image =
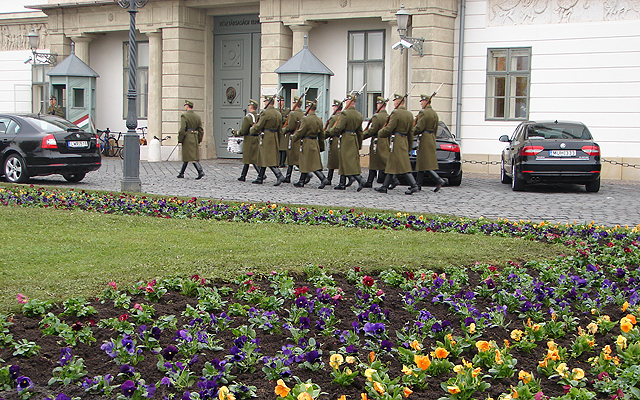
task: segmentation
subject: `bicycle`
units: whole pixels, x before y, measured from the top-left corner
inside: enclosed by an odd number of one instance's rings
[[[109,157],[113,157],[120,156],[122,159],[122,151],[123,147],[119,145],[119,141],[123,133],[117,131],[118,135],[116,138],[115,134],[110,131],[107,126],[106,130],[101,130],[97,129],[99,143],[102,154]]]
[[[137,127],[136,130],[140,136],[141,135],[143,136],[138,140],[140,141],[140,145],[148,145],[146,137],[148,127]]]

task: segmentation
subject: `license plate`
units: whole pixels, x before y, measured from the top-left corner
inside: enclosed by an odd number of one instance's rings
[[[552,157],[575,157],[576,155],[576,150],[550,150],[548,154]]]
[[[84,148],[88,147],[88,141],[69,141],[68,143],[68,147],[71,148]]]

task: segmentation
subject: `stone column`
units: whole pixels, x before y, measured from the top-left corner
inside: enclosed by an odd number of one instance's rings
[[[304,41],[304,37],[308,35],[309,31],[314,27],[310,24],[302,24],[300,25],[289,25],[289,27],[293,33],[292,56],[296,54],[303,49]]]
[[[75,46],[75,55],[88,65],[90,65],[90,61],[89,50],[90,43],[94,38],[90,36],[83,35],[81,36],[71,36],[70,39],[74,42]]]
[[[401,52],[398,50],[390,49],[390,71],[389,94],[390,96],[395,93],[403,95],[408,91],[408,58],[410,49],[406,49]],[[391,20],[387,22],[392,26],[390,42],[392,45],[396,43],[401,39],[397,31],[397,20]]]
[[[148,112],[147,124],[148,128],[148,136],[147,140],[151,140],[155,136],[162,139],[162,32],[160,31],[146,32],[149,39],[149,65]]]

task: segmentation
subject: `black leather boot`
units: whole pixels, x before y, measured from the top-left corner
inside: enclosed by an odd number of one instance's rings
[[[392,175],[392,179],[388,189],[391,190],[392,190],[400,184],[400,182],[397,177],[396,175]],[[385,179],[386,181],[386,178]]]
[[[336,190],[345,190],[346,188],[346,176],[342,175],[340,175],[340,180],[338,185],[333,188]]]
[[[359,185],[358,189],[357,187],[357,192],[359,192],[364,188],[364,184],[366,183],[364,179],[360,175],[357,175],[353,176],[356,181],[358,181]]]
[[[199,163],[200,162],[194,162],[193,164],[198,173],[198,176],[194,179],[198,180],[205,176],[205,174],[202,167]]]
[[[177,178],[184,178],[184,174],[188,165],[188,163],[187,162],[183,162],[183,164],[179,173],[177,176]]]
[[[407,179],[411,186],[410,187],[406,192],[405,190],[405,194],[410,195],[418,191],[418,185],[412,173],[410,172],[405,174],[406,179]]]
[[[378,176],[377,183],[383,183],[385,179],[386,175],[386,174],[383,169],[378,171]]]
[[[257,173],[259,178],[263,181],[266,180],[266,167],[263,171],[261,175],[261,168],[254,164],[254,167]]]
[[[283,150],[279,151],[279,167],[282,168],[285,166],[286,156],[286,151],[281,151]]]
[[[442,187],[445,183],[445,181],[441,178],[439,176],[435,171],[431,170],[428,171],[428,172],[433,180],[436,182],[436,186],[434,190],[432,191],[437,192],[442,188]]]
[[[329,185],[331,185],[331,183],[334,173],[334,169],[329,169],[328,171],[327,178],[328,182],[329,180]]]
[[[277,167],[272,167],[274,166],[270,167],[270,168],[275,175],[277,179],[277,182],[272,186],[278,186],[285,181],[285,178]]]
[[[283,183],[290,183],[291,181],[291,177],[293,169],[293,165],[289,165],[287,169],[286,175],[284,178]]]
[[[354,177],[350,175],[351,176],[347,176],[348,180],[347,184],[344,186],[349,187],[354,183],[355,179]]]
[[[263,182],[263,177],[266,171],[266,167],[260,167],[258,173],[258,178],[257,176],[256,180],[252,181],[253,184],[262,184]]]
[[[317,187],[319,188],[317,189],[322,189],[328,185],[330,185],[330,182],[325,176],[322,172],[323,171],[317,170],[319,171],[314,171],[314,173],[318,178],[321,182],[321,185]]]
[[[308,184],[309,183],[311,178],[311,174],[310,173],[306,173],[304,181],[304,184]]]
[[[424,180],[424,171],[419,171],[417,174],[417,179],[418,191],[422,191],[421,190]]]
[[[301,173],[300,176],[299,181],[293,184],[296,187],[304,187],[305,183],[306,183],[306,179],[309,174],[305,173]]]
[[[373,185],[373,181],[375,180],[377,172],[376,170],[369,170],[367,181],[361,186],[364,188],[371,188]]]
[[[238,181],[242,181],[242,182],[246,181],[246,176],[248,172],[249,166],[249,164],[244,164],[243,167],[241,174],[241,175],[238,179]]]
[[[386,174],[385,179],[382,186],[374,189],[376,191],[382,193],[387,193],[388,188],[391,182],[392,178],[393,175],[389,174]]]

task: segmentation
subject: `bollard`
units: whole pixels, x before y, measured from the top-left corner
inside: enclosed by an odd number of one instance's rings
[[[151,162],[158,162],[162,161],[161,154],[161,144],[159,140],[155,137],[149,142],[148,149],[148,161]]]

